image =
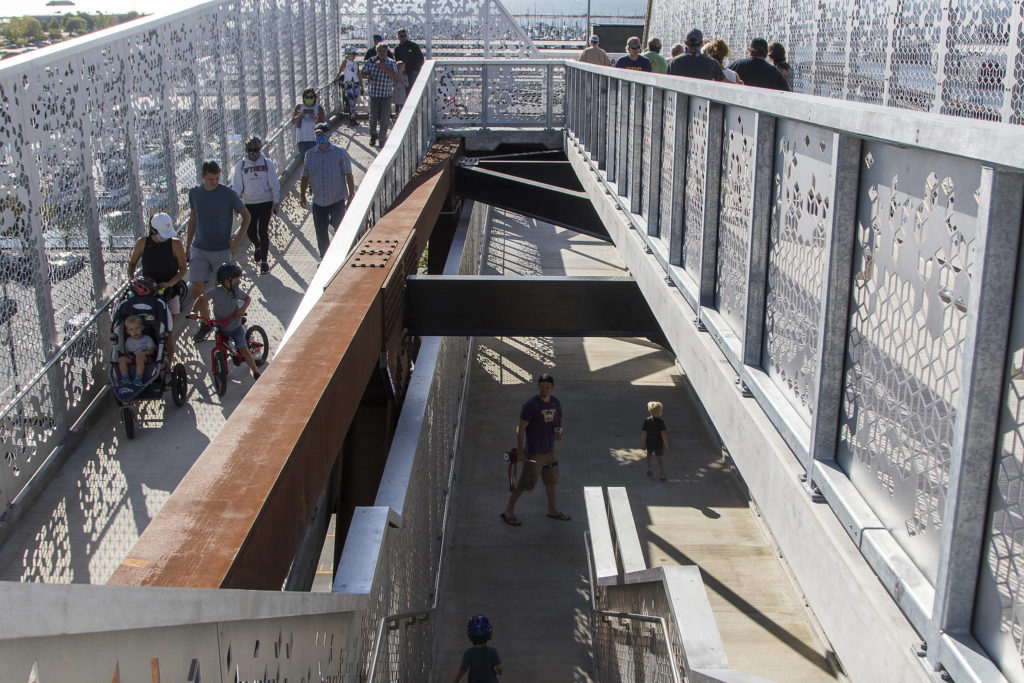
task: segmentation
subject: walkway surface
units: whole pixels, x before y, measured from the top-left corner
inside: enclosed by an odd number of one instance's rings
[[[208,367],[212,340],[195,345],[190,338],[196,324],[189,322],[175,358],[186,365],[191,384],[186,405],[176,409],[169,399],[144,403],[134,441],[126,440],[114,398],[108,397],[107,406],[59,472],[18,525],[0,551],[0,581],[36,581],[52,583],[105,583],[117,566],[254,382],[246,367],[231,368],[226,395],[215,395]],[[251,258],[252,248],[247,238],[235,257],[245,272],[243,283],[254,299],[248,313],[248,323],[261,325],[268,333],[272,356],[319,263],[310,210],[301,208],[298,197],[298,172],[282,186],[281,215],[271,223],[270,273],[260,275]],[[343,125],[332,134],[332,142],[350,151],[357,188],[377,151],[369,147],[368,126],[363,122],[355,129]]]
[[[836,678],[812,619],[725,461],[715,439],[706,431],[671,355],[648,340],[617,338],[477,338],[473,357],[466,423],[454,503],[453,548],[448,558],[439,629],[438,681],[455,674],[466,646],[465,623],[472,614],[485,613],[496,627],[493,643],[505,663],[504,683],[535,681],[588,681],[593,679],[586,559],[583,537],[585,528],[584,486],[626,486],[648,566],[698,564],[733,668],[779,681],[816,681]],[[497,210],[492,224],[483,275],[627,275],[613,245]],[[547,518],[543,486],[523,495],[515,508],[522,527],[507,526],[499,517],[508,497],[506,466],[500,455],[514,445],[520,405],[536,392],[535,379],[542,371],[552,373],[564,413],[565,440],[559,444],[558,507],[573,517],[568,523]],[[663,402],[670,446],[665,459],[667,482],[647,475],[639,440],[648,400]]]

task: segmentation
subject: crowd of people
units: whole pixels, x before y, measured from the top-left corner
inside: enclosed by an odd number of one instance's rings
[[[639,36],[630,37],[625,44],[626,54],[614,62],[600,45],[599,36],[590,36],[589,45],[578,57],[578,61],[604,66],[613,66],[617,68],[719,81],[785,91],[790,91],[791,68],[787,61],[784,46],[777,42],[769,43],[765,38],[755,37],[749,44],[746,57],[727,62],[731,54],[729,45],[723,38],[707,39],[701,30],[694,28],[687,35],[684,42],[672,45],[669,60],[661,54],[663,45],[661,39],[656,37],[649,39],[645,53]]]

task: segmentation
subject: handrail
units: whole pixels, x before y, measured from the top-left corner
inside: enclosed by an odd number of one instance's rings
[[[589,596],[592,612],[597,615],[621,618],[650,623],[657,623],[660,627],[666,643],[666,648],[671,668],[674,683],[683,683],[679,673],[679,667],[675,655],[671,637],[669,633],[666,620],[662,617],[615,611],[598,608],[596,604],[596,586],[594,578],[593,555],[589,538],[589,530],[584,530],[583,534],[587,558],[588,578],[590,587]]]

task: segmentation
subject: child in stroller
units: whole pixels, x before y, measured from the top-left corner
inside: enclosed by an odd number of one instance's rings
[[[165,367],[166,342],[172,327],[172,318],[168,307],[158,295],[156,283],[150,278],[139,277],[130,282],[128,297],[119,304],[112,318],[110,380],[115,396],[120,406],[127,437],[133,439],[136,403],[143,400],[160,399],[168,386],[172,387],[172,401],[179,407],[184,404],[187,392],[187,375],[184,366],[180,363],[171,368]],[[130,360],[128,354],[136,356]],[[142,349],[141,353],[132,349]],[[136,373],[131,377],[133,368]]]

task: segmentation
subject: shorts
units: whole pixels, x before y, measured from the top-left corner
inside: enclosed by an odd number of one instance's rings
[[[229,339],[232,340],[238,350],[247,348],[247,343],[246,336],[247,328],[244,324],[228,332],[221,331],[220,334]]]
[[[524,462],[524,467],[516,487],[523,491],[532,491],[539,477],[546,486],[558,484],[558,467],[555,455],[552,451],[551,453],[535,455],[526,454],[526,458],[537,461],[536,463]]]
[[[205,251],[192,246],[189,264],[189,278],[192,283],[198,282],[205,283],[214,281],[216,272],[221,264],[232,262],[232,254],[230,249],[211,251]]]
[[[647,457],[655,456],[659,457],[663,457],[664,453],[664,447],[657,448],[647,448]]]

